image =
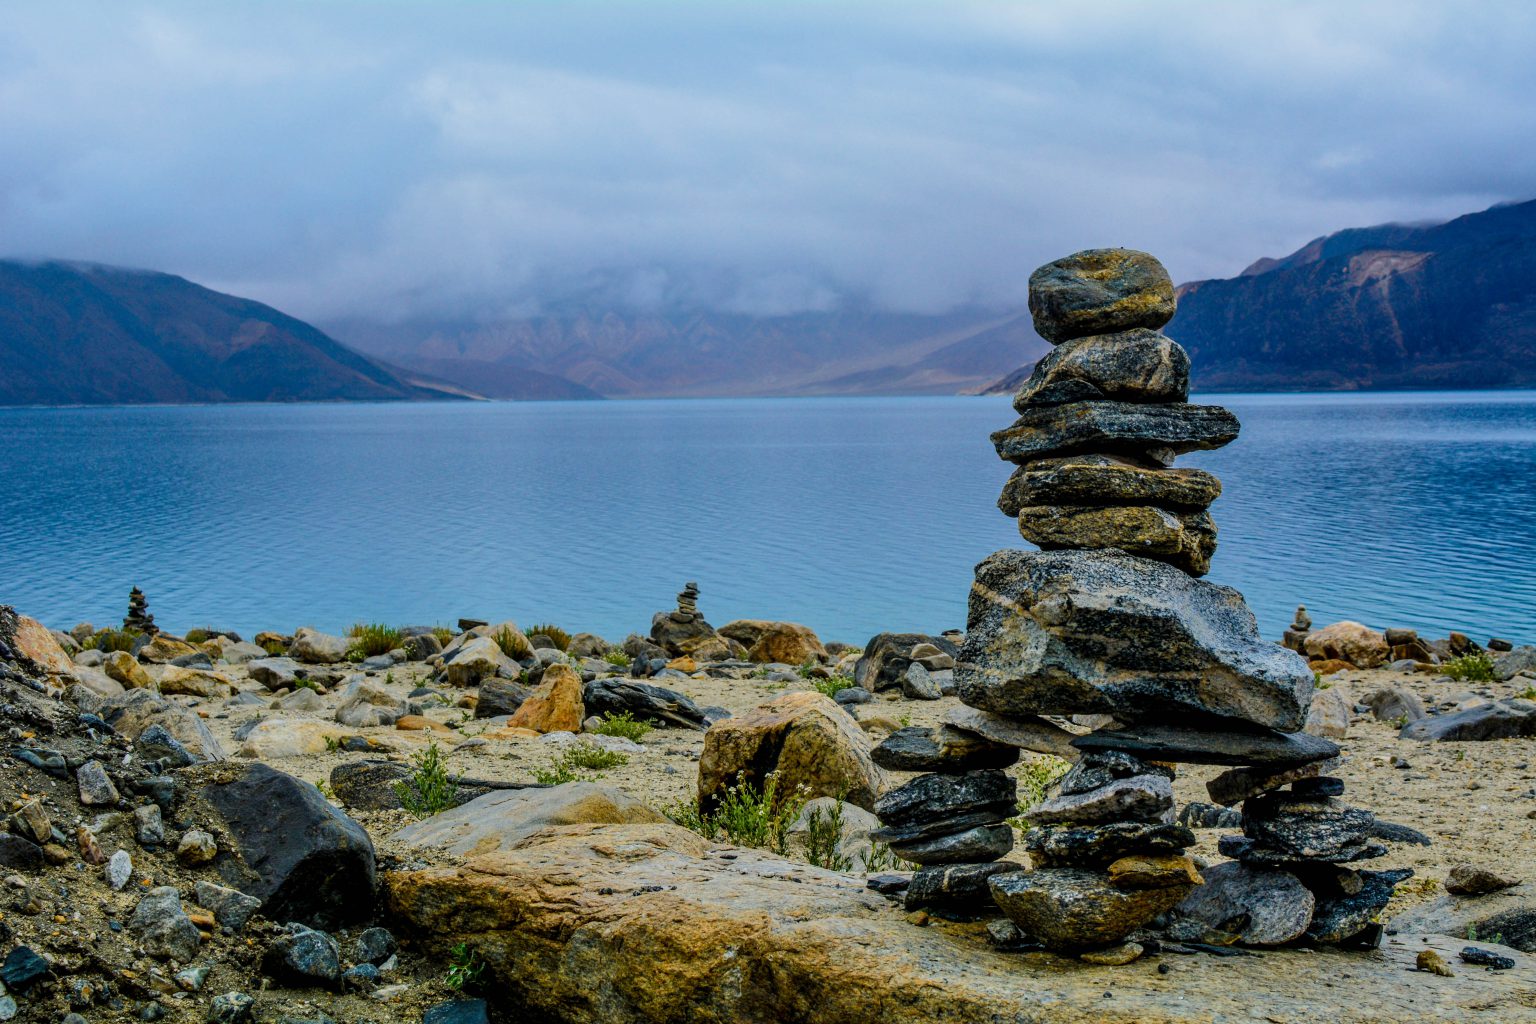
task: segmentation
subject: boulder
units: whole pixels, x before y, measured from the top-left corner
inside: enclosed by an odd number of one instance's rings
[[[297,630],[288,649],[289,657],[305,663],[318,664],[330,664],[344,662],[351,648],[351,642],[348,638],[322,633],[306,627]]]
[[[252,660],[245,665],[250,678],[272,691],[286,688],[291,689],[296,685],[302,669],[298,662],[286,657],[272,657]]]
[[[806,796],[834,796],[869,810],[888,783],[884,772],[871,761],[871,743],[852,718],[829,698],[814,691],[796,691],[774,698],[744,715],[715,723],[706,733],[699,765],[698,796],[701,809],[712,809],[727,788],[740,782],[760,789],[769,773],[777,772],[777,793],[789,794],[803,786]]]
[[[1426,742],[1469,741],[1483,741],[1508,738],[1526,738],[1536,736],[1536,703],[1522,699],[1508,699],[1478,705],[1458,711],[1431,716],[1405,725],[1399,733],[1401,738]]]
[[[630,825],[667,823],[668,818],[616,788],[579,780],[552,787],[493,791],[457,807],[410,825],[392,835],[391,841],[415,850],[439,850],[462,856],[479,856],[517,847],[522,841],[545,828],[584,824]]]
[[[380,687],[362,680],[356,680],[344,686],[338,695],[338,705],[334,718],[337,723],[354,729],[393,725],[406,712],[407,706]]]
[[[245,665],[255,660],[263,659],[268,656],[265,649],[251,642],[241,641],[224,644],[221,656],[223,661],[231,665]]]
[[[1188,399],[1190,359],[1184,349],[1171,339],[1155,331],[1139,328],[1121,332],[1085,336],[1062,342],[1037,362],[1032,373],[1013,398],[1014,409],[1021,411],[1031,405],[1059,404],[1072,401],[1102,399],[1152,403],[1181,403]]]
[[[956,679],[960,700],[973,707],[1006,715],[1063,714],[1108,714],[1130,719],[1192,712],[1235,719],[1281,730],[1301,728],[1313,691],[1313,673],[1298,655],[1260,638],[1255,618],[1236,590],[1194,579],[1172,566],[1116,551],[1065,551],[1030,553],[1006,550],[994,553],[979,565],[971,592],[966,640],[957,660]]]
[[[1158,915],[1177,905],[1193,887],[1187,884],[1148,889],[1131,890],[1116,888],[1105,874],[1076,868],[1048,867],[1032,871],[997,874],[988,879],[997,906],[1025,933],[1054,951],[1072,951],[1117,942]]]
[[[534,692],[533,688],[514,681],[492,676],[480,680],[474,712],[475,719],[490,718],[514,714],[527,698]]]
[[[637,719],[655,724],[701,730],[706,728],[711,718],[690,699],[679,692],[658,686],[622,678],[602,678],[583,684],[583,702],[587,715],[604,716],[628,713]]]
[[[854,677],[856,685],[874,692],[900,687],[909,667],[915,659],[914,650],[922,645],[928,645],[953,658],[958,654],[956,646],[946,638],[914,633],[882,633],[870,638],[855,666]]]
[[[1497,679],[1507,682],[1521,673],[1536,674],[1536,646],[1524,645],[1513,649],[1494,658],[1494,674]]]
[[[583,700],[583,690],[580,676],[566,664],[551,664],[546,668],[539,685],[510,718],[507,724],[508,728],[528,728],[540,733],[561,732],[579,732],[586,716]]]
[[[1180,404],[1146,405],[1113,401],[1090,401],[1027,407],[1013,424],[990,435],[1000,459],[1019,463],[1083,452],[1150,457],[1164,464],[1177,454],[1223,447],[1237,438],[1240,428],[1237,417],[1222,407]]]
[[[1073,549],[1114,549],[1168,563],[1194,576],[1207,574],[1217,543],[1217,527],[1205,511],[1174,512],[1151,506],[1044,506],[1024,506],[1017,511],[1020,536],[1046,550]]]
[[[102,670],[111,678],[130,689],[153,689],[155,684],[140,662],[126,651],[113,651],[103,657]]]
[[[350,730],[336,723],[310,718],[273,717],[261,721],[245,735],[238,753],[243,758],[270,760],[325,753],[351,734]]]
[[[97,697],[111,697],[121,695],[125,690],[124,685],[97,669],[84,665],[76,665],[74,677],[78,685],[69,687],[71,691],[77,691],[82,688],[89,691]],[[82,710],[91,710],[87,707],[82,705]]]
[[[1401,685],[1393,685],[1375,690],[1365,695],[1362,701],[1371,711],[1374,718],[1379,721],[1406,724],[1424,719],[1426,714],[1422,701],[1414,692]]]
[[[997,503],[1006,516],[1017,517],[1026,506],[1130,506],[1147,505],[1179,511],[1199,511],[1208,507],[1221,494],[1221,482],[1212,474],[1200,470],[1163,468],[1129,458],[1089,453],[1034,461],[1015,468]]]
[[[769,622],[759,634],[754,643],[748,646],[747,659],[756,663],[780,663],[798,666],[813,662],[819,662],[828,656],[826,650],[815,633],[806,626],[787,622]]]
[[[163,633],[141,638],[135,644],[133,653],[143,662],[153,664],[168,664],[177,659],[202,654],[196,647],[180,639]]]
[[[732,650],[727,641],[697,612],[691,613],[693,617],[686,621],[679,621],[680,612],[659,612],[653,617],[650,640],[670,657],[690,656],[700,661],[718,660],[732,657]]]
[[[328,928],[372,918],[376,888],[374,850],[363,828],[329,803],[313,785],[260,763],[225,763],[186,769],[180,776],[190,790],[191,809],[219,823],[232,848],[220,851],[213,866],[228,885],[262,901],[264,916],[277,921],[296,921],[311,927]]]
[[[152,726],[159,725],[199,761],[217,761],[225,756],[217,740],[204,722],[191,710],[169,701],[151,690],[135,689],[105,700],[101,715],[115,731],[132,742]]]
[[[1173,910],[1176,917],[1197,922],[1213,932],[1236,936],[1238,941],[1251,945],[1282,945],[1298,939],[1306,932],[1316,905],[1314,894],[1294,875],[1286,871],[1228,861],[1203,871],[1205,883],[1195,889]]]
[[[1036,331],[1053,345],[1075,338],[1136,329],[1156,330],[1172,319],[1176,306],[1175,290],[1167,271],[1155,257],[1133,249],[1112,248],[1085,250],[1041,266],[1032,273],[1029,282],[1029,307]]]
[[[43,675],[61,677],[70,681],[74,675],[74,663],[51,632],[36,620],[14,612],[14,621],[10,625],[9,643],[13,650],[22,657],[30,660]]]
[[[503,672],[516,676],[521,668],[506,655],[496,641],[488,637],[473,637],[457,647],[451,645],[444,655],[444,671],[447,682],[453,686],[466,687],[477,685],[483,679],[496,676]]]
[[[152,675],[160,692],[169,695],[183,695],[207,698],[227,698],[232,692],[232,686],[228,678],[213,672],[164,664],[155,668]]]
[[[1302,651],[1310,659],[1343,661],[1356,668],[1365,669],[1378,667],[1387,661],[1390,653],[1385,634],[1354,621],[1340,621],[1310,632],[1303,642]]]

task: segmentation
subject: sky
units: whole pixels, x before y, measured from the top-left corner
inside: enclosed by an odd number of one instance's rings
[[[1022,304],[1033,267],[1080,248],[1123,245],[1155,252],[1179,281],[1235,274],[1257,257],[1281,255],[1330,230],[1389,221],[1442,219],[1536,193],[1536,3],[1381,2],[723,2],[217,2],[6,0],[0,24],[0,256],[80,259],[170,271],[314,319],[498,319],[536,314],[574,300],[636,310],[703,309],[773,315],[856,304],[907,313]]]

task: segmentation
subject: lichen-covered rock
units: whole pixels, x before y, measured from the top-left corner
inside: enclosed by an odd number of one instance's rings
[[[1022,463],[1044,458],[1082,452],[1151,456],[1164,464],[1177,454],[1223,447],[1237,437],[1241,426],[1234,415],[1222,407],[1180,404],[1149,405],[1105,400],[1026,407],[1014,424],[990,435],[1000,459]]]
[[[1016,805],[1016,781],[1001,770],[981,770],[958,775],[926,774],[884,794],[876,801],[873,809],[887,828],[933,822],[949,822],[971,814],[997,814],[997,820],[1013,812]]]
[[[107,675],[129,689],[153,689],[155,684],[141,663],[126,651],[114,651],[104,655],[102,669]]]
[[[712,809],[728,787],[740,781],[760,789],[770,772],[777,772],[777,793],[788,794],[802,787],[808,796],[834,796],[870,811],[888,783],[884,771],[872,762],[870,740],[850,716],[829,698],[814,691],[798,691],[780,695],[745,714],[715,723],[706,733],[699,763],[698,796],[701,808]]]
[[[997,906],[1026,934],[1054,951],[1072,951],[1116,942],[1180,902],[1192,887],[1188,884],[1149,889],[1125,890],[1112,885],[1107,875],[1082,869],[1051,867],[1028,872],[997,874],[988,879]]]
[[[1014,517],[1026,506],[1123,506],[1146,505],[1178,511],[1197,511],[1207,508],[1221,493],[1220,481],[1212,474],[1196,469],[1160,467],[1129,458],[1090,453],[1038,460],[1017,467],[1004,488],[997,505],[1005,514]]]
[[[1078,337],[1142,328],[1155,330],[1172,319],[1176,306],[1175,290],[1166,268],[1154,257],[1141,251],[1119,248],[1085,250],[1041,266],[1032,273],[1029,282],[1029,305],[1036,332],[1054,344]]]
[[[1260,846],[1298,860],[1331,860],[1344,857],[1371,837],[1375,817],[1368,811],[1348,806],[1330,797],[1303,798],[1281,791],[1247,800],[1243,806],[1244,834]]]
[[[74,663],[51,632],[35,619],[13,612],[14,618],[9,627],[9,643],[16,653],[29,660],[45,675],[60,677],[67,681],[74,677]]]
[[[1303,651],[1310,659],[1343,661],[1357,668],[1373,668],[1385,663],[1391,653],[1384,634],[1354,621],[1341,621],[1310,632],[1303,642]]]
[[[1013,398],[1016,411],[1031,405],[1056,404],[1073,401],[1101,399],[1151,403],[1176,403],[1188,400],[1190,359],[1182,347],[1169,338],[1149,329],[1134,330],[1076,338],[1062,343],[1037,362],[1032,373]]]
[[[779,663],[799,666],[811,662],[818,662],[827,657],[826,649],[815,632],[808,627],[796,623],[761,620],[737,620],[718,630],[721,636],[735,640],[747,649],[747,659],[757,663]]]
[[[1293,730],[1302,726],[1313,690],[1313,674],[1300,656],[1260,638],[1254,616],[1236,590],[1200,581],[1168,565],[1115,551],[1064,551],[1032,553],[1004,549],[979,564],[971,593],[966,639],[956,666],[958,694],[967,705],[1002,714],[1108,714],[1127,719],[1193,712],[1241,720],[1274,729]]]
[[[1207,574],[1217,543],[1217,530],[1209,514],[1203,511],[1176,512],[1149,506],[1024,506],[1018,512],[1019,531],[1023,538],[1046,550],[1075,549],[1114,549],[1168,563],[1196,577]]]

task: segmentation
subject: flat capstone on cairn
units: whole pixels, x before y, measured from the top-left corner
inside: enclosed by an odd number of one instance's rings
[[[1055,345],[1014,397],[1018,421],[991,437],[1001,458],[1017,464],[998,505],[1042,551],[999,550],[977,566],[955,678],[962,707],[937,730],[903,729],[876,748],[875,760],[886,768],[926,772],[878,801],[882,838],[900,856],[918,863],[906,903],[983,916],[995,902],[1026,941],[1101,963],[1128,963],[1150,942],[1249,943],[1380,941],[1373,920],[1407,871],[1365,872],[1351,865],[1384,854],[1373,814],[1341,803],[1337,744],[1302,732],[1315,680],[1304,658],[1264,639],[1239,592],[1203,581],[1216,546],[1216,528],[1207,510],[1221,490],[1213,474],[1172,465],[1179,454],[1225,446],[1238,435],[1238,420],[1224,408],[1188,404],[1189,357],[1161,328],[1175,313],[1174,285],[1160,262],[1143,252],[1088,250],[1041,267],[1029,280],[1035,330]],[[1234,860],[1200,871],[1186,852],[1195,834],[1176,822],[1172,782],[1180,762],[1229,766],[1207,787],[1217,804],[1242,804],[1243,835],[1223,837],[1219,850]],[[1000,859],[1012,849],[1013,780],[1004,772],[1021,749],[1075,759],[1053,795],[1027,811],[1024,844],[1033,870]]]
[[[135,586],[130,591],[127,614],[123,620],[123,630],[155,635],[159,632],[154,623],[153,617],[147,610],[147,599],[141,590]]]

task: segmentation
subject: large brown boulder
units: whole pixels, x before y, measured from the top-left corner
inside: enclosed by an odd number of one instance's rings
[[[72,680],[75,674],[72,660],[51,632],[36,620],[24,615],[16,614],[11,644],[18,653],[32,662],[47,676],[63,677],[66,682]]]
[[[815,632],[803,625],[785,622],[772,622],[748,648],[747,659],[759,663],[779,663],[798,665],[820,661],[827,657],[827,651]]]
[[[777,791],[784,795],[804,786],[805,796],[834,796],[868,810],[887,785],[886,773],[871,761],[872,743],[851,717],[825,695],[812,691],[797,691],[781,695],[740,716],[719,721],[707,730],[699,765],[698,796],[701,809],[713,808],[728,787],[739,781],[760,789],[768,773],[778,772]]]
[[[532,834],[548,827],[583,824],[659,824],[668,822],[663,815],[616,788],[578,780],[553,787],[495,791],[484,794],[460,806],[409,825],[391,837],[392,842],[417,850],[439,849],[461,856],[489,854],[503,848],[511,849]]]
[[[552,664],[545,669],[541,683],[509,719],[507,727],[526,728],[542,733],[562,731],[579,732],[585,716],[581,678],[566,664]]]
[[[1303,642],[1303,652],[1309,659],[1344,661],[1357,668],[1373,668],[1385,663],[1391,653],[1384,634],[1360,623],[1346,620],[1332,624],[1310,633]]]
[[[1493,980],[1482,971],[1462,971],[1429,984],[1406,984],[1416,953],[1426,945],[1418,935],[1389,936],[1379,955],[1327,951],[1222,960],[1218,969],[1185,970],[1173,985],[1146,963],[1108,974],[1073,962],[998,952],[980,924],[915,927],[859,879],[750,850],[726,849],[672,825],[573,825],[548,828],[463,864],[386,873],[383,886],[392,929],[412,932],[430,950],[464,942],[486,961],[485,992],[507,1020],[558,1020],[571,1024],[813,1024],[849,1024],[1027,1020],[1040,1024],[1192,1024],[1196,1021],[1254,1019],[1255,1006],[1271,1019],[1352,1024],[1387,1020],[1440,1021],[1528,1019],[1536,969],[1524,962]],[[1321,1015],[1318,992],[1348,972],[1348,998],[1331,999]],[[1428,944],[1453,961],[1464,940],[1431,939]]]

